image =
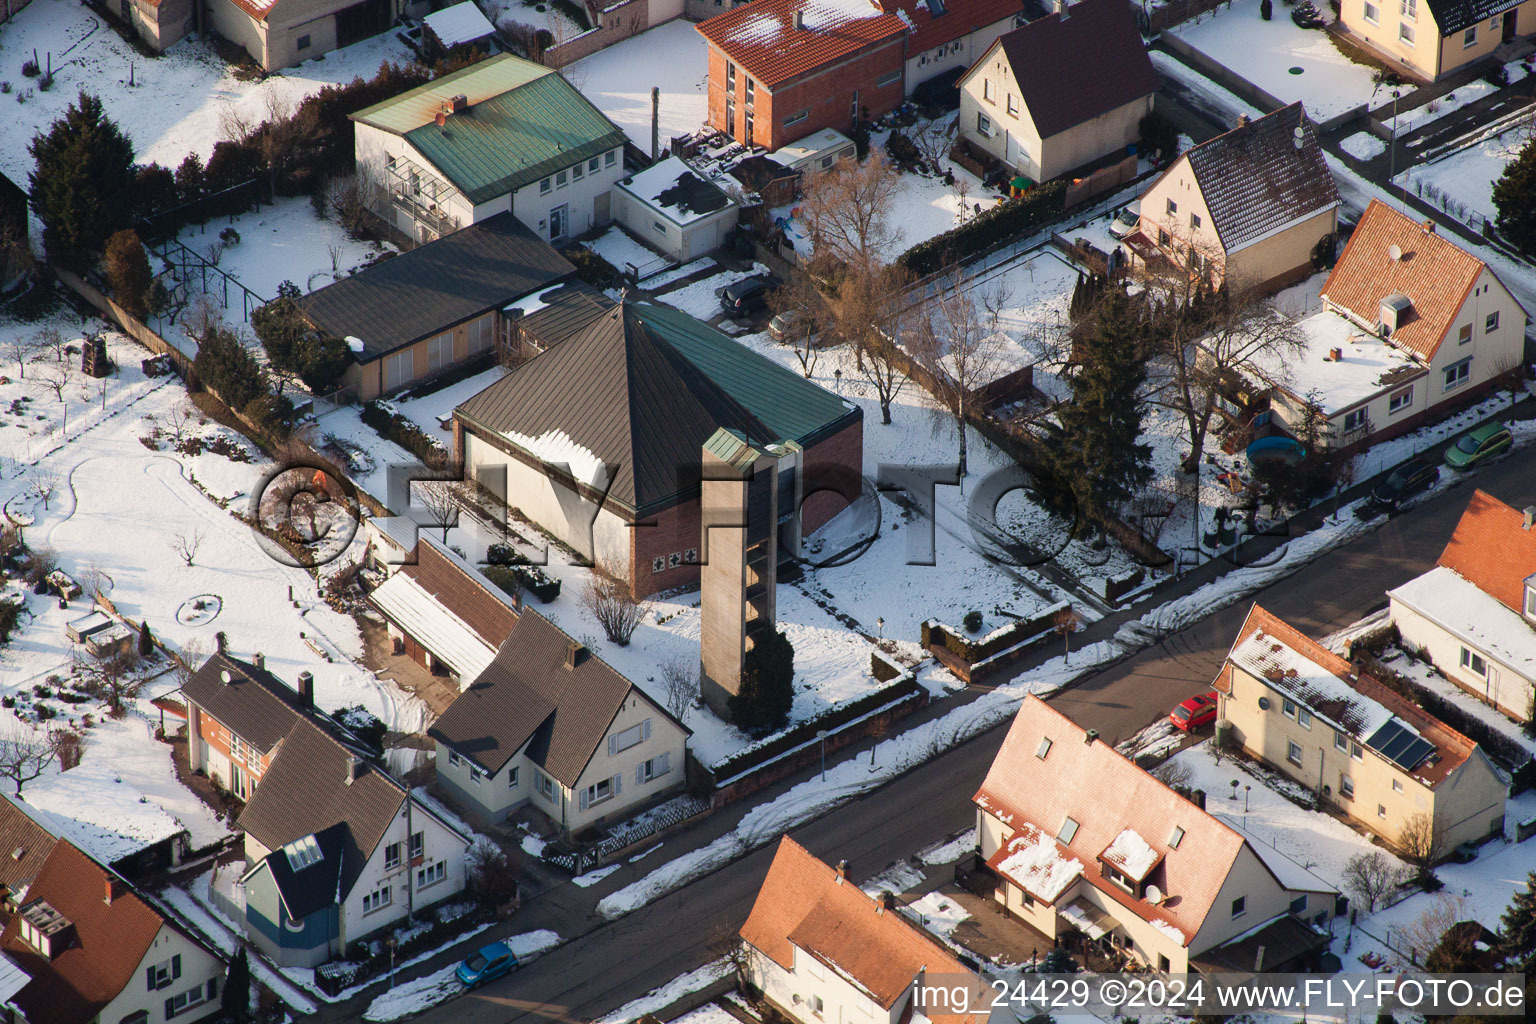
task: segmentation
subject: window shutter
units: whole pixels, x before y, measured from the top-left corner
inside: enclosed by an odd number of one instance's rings
[[[172,967],[171,976],[173,980],[180,978],[182,973],[181,966],[181,954],[175,954],[172,958]]]
[[[173,998],[169,998],[165,1000],[165,1018],[168,1020],[172,1019],[176,1014],[176,1012]]]
[[[612,781],[613,792],[615,796],[620,795],[622,788],[622,773],[614,775]]]
[[[588,803],[589,789],[583,789],[580,794],[579,801],[579,808],[583,810],[587,809]]]
[[[661,754],[657,760],[657,769],[655,774],[658,776],[666,774],[670,769],[669,761],[670,757],[669,751]]]
[[[147,990],[152,991],[156,989],[155,978],[155,968],[151,966],[146,968],[146,974]]]
[[[643,763],[636,767],[636,785],[639,786],[645,782],[645,778],[644,774],[645,768],[645,764]]]
[[[210,978],[207,987],[207,999],[211,1001],[217,996],[217,978]]]
[[[642,722],[641,740],[644,741],[649,739],[651,734],[651,719],[647,718]]]
[[[617,753],[618,747],[618,734],[611,734],[608,738],[608,750],[609,756],[613,756]]]

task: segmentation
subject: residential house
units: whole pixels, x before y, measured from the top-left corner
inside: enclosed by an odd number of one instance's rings
[[[1134,250],[1153,248],[1178,268],[1236,286],[1276,290],[1313,273],[1313,254],[1321,242],[1335,235],[1340,198],[1312,125],[1300,103],[1294,103],[1255,120],[1240,119],[1238,126],[1180,154],[1141,198],[1139,230],[1126,240]]]
[[[428,731],[436,743],[437,785],[476,819],[494,824],[526,804],[538,809],[566,835],[622,818],[679,790],[686,783],[687,728],[620,673],[531,608],[518,618],[491,661]]]
[[[266,71],[276,71],[387,31],[410,5],[408,0],[219,0],[206,0],[204,17],[208,29],[240,46]],[[154,0],[132,0],[137,4],[150,4]]]
[[[1129,6],[1119,0],[1083,0],[1010,31],[995,40],[960,79],[959,133],[975,147],[1007,165],[1016,174],[1037,182],[1050,180],[1114,155],[1123,157],[1133,150],[1140,136],[1140,120],[1151,112],[1158,81]]]
[[[823,0],[755,0],[704,20],[697,28],[708,42],[708,119],[711,126],[744,143],[773,150],[824,128],[847,130],[896,108],[924,80],[968,64],[997,37],[1023,20],[1021,0],[854,0],[850,4]]]
[[[373,211],[409,239],[422,243],[508,211],[540,237],[554,242],[574,238],[610,220],[610,188],[625,175],[623,152],[625,134],[555,70],[509,54],[500,54],[349,115],[355,126],[355,155],[360,171],[378,185]]]
[[[102,866],[66,840],[56,843],[31,882],[24,900],[0,933],[0,950],[27,978],[8,1000],[14,1014],[5,1019],[40,1024],[157,1024],[198,1021],[218,1015],[225,964],[218,955],[168,917],[112,870]]]
[[[11,913],[25,899],[30,886],[57,841],[54,831],[39,813],[19,799],[4,793],[0,806],[0,853],[10,851],[0,858],[0,912]]]
[[[506,344],[512,318],[521,315],[520,303],[574,276],[575,267],[510,213],[501,213],[313,291],[301,301],[307,318],[317,328],[347,340],[353,357],[340,382],[361,400],[372,400],[475,360],[492,361],[498,344]]]
[[[873,1021],[888,1024],[929,1019],[937,1024],[979,1024],[987,1018],[985,1011],[970,1015],[940,1012],[919,1005],[913,991],[926,977],[950,987],[979,977],[898,908],[889,893],[868,896],[847,878],[846,864],[830,868],[786,835],[782,838],[752,908],[739,933],[745,958],[742,975],[780,1014],[801,1024],[820,1024],[824,1021]]]
[[[1503,44],[1536,31],[1536,4],[1526,0],[1488,0],[1474,5],[1447,0],[1343,0],[1334,29],[1406,77],[1428,83],[1489,57]]]
[[[369,600],[385,618],[389,634],[397,649],[432,672],[445,672],[465,686],[482,674],[519,618],[517,602],[472,565],[423,531],[418,537],[409,558],[369,595]]]
[[[995,898],[1007,911],[1041,934],[1043,940],[1081,949],[1087,942],[1128,956],[1162,972],[1224,969],[1234,943],[1252,942],[1265,947],[1263,969],[1281,971],[1306,962],[1328,941],[1310,926],[1329,923],[1337,905],[1337,890],[1262,842],[1257,842],[1203,810],[1204,794],[1185,798],[1036,697],[1026,697],[976,796],[979,853],[996,877]]]
[[[1232,739],[1241,749],[1299,783],[1353,821],[1392,843],[1402,843],[1405,829],[1417,827],[1425,815],[1443,855],[1460,844],[1503,833],[1508,783],[1478,745],[1255,604],[1240,630],[1215,685],[1219,695],[1219,718],[1230,723]]]
[[[412,913],[461,893],[465,882],[465,856],[471,839],[384,769],[307,717],[298,719],[235,825],[243,832],[248,869],[227,899],[243,916],[240,922],[253,943],[281,966],[312,966],[345,953],[356,941],[407,919]]]
[[[297,689],[289,686],[265,668],[264,656],[256,653],[248,663],[221,651],[214,653],[190,675],[182,689],[188,705],[188,765],[241,800],[248,800],[269,768],[278,747],[302,716],[315,713],[313,702],[313,676],[307,672],[300,672]]]
[[[713,251],[725,243],[737,226],[739,207],[715,182],[702,178],[678,157],[669,156],[643,171],[619,181],[613,191],[613,214],[615,220],[648,245],[659,250],[669,259],[682,263]]]
[[[455,47],[478,47],[495,53],[496,28],[472,0],[463,1],[429,13],[422,18],[422,44],[425,58],[430,61],[447,56]]]
[[[1273,406],[1278,420],[1292,430],[1301,417],[1308,391],[1330,392],[1331,377],[1359,378],[1355,386],[1346,385],[1326,406],[1332,443],[1375,442],[1406,432],[1486,395],[1506,372],[1521,367],[1528,313],[1486,262],[1438,232],[1432,221],[1416,221],[1379,200],[1372,200],[1322,289],[1323,318],[1334,317],[1326,330],[1336,341],[1313,342],[1295,366],[1299,378]]]
[[[1425,653],[1446,678],[1517,721],[1531,721],[1536,693],[1536,506],[1517,510],[1477,489],[1434,568],[1389,592],[1391,615],[1405,647]]]
[[[780,551],[797,552],[801,535],[816,530],[857,496],[862,462],[862,413],[826,390],[670,306],[630,303],[615,307],[551,349],[525,362],[454,411],[454,446],[467,472],[479,479],[503,479],[508,502],[560,541],[629,581],[636,595],[698,582],[702,528],[699,507],[702,444],[723,425],[780,450]]]

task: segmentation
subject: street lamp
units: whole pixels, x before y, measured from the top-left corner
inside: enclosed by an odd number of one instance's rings
[[[883,627],[886,621],[881,617],[877,617],[876,623],[877,625],[877,636],[883,640]]]
[[[386,940],[386,944],[389,950],[390,958],[390,989],[395,988],[395,954],[397,943],[397,938],[392,934]]]
[[[1244,814],[1248,813],[1249,807],[1249,796],[1251,789],[1251,784],[1244,784]]]
[[[821,760],[821,780],[824,784],[826,777],[825,750],[825,740],[828,734],[828,730],[822,729],[817,731],[816,736],[820,742]]]

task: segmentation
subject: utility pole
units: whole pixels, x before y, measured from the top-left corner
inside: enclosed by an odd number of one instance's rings
[[[656,161],[659,151],[659,87],[652,87],[651,94],[651,159]]]

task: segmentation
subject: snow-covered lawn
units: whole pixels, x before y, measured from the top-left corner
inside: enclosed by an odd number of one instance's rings
[[[221,218],[182,230],[177,240],[205,258],[217,257],[217,266],[266,301],[276,296],[279,283],[289,280],[305,293],[341,279],[387,247],[375,242],[354,240],[335,220],[318,218],[307,197],[283,198],[230,219]],[[234,324],[246,321],[240,296],[232,288],[224,319]],[[222,283],[210,276],[208,290],[222,305]],[[189,295],[201,291],[201,276],[195,273],[187,283]],[[239,241],[222,242],[221,231],[233,227]]]
[[[606,260],[622,273],[631,266],[642,276],[654,273],[671,262],[666,258],[632,239],[620,226],[614,225],[598,238],[583,244]]]
[[[371,1022],[393,1021],[423,1011],[465,991],[455,974],[458,965],[454,964],[415,980],[397,985],[374,999],[363,1013],[363,1020]],[[557,934],[546,929],[512,936],[504,940],[523,964],[560,942]]]
[[[608,117],[625,130],[633,143],[646,153],[651,153],[651,88],[660,88],[659,122],[660,146],[667,147],[672,136],[689,133],[702,127],[707,119],[707,45],[692,22],[677,18],[574,63],[564,70],[567,78]]]
[[[1341,140],[1340,148],[1350,155],[1362,161],[1368,161],[1386,152],[1387,144],[1373,134],[1367,131],[1359,131]]]
[[[556,42],[568,40],[586,30],[567,17],[552,5],[541,0],[485,0],[481,5],[483,12],[491,22],[499,28],[515,25],[524,25],[549,31]]]
[[[935,890],[906,905],[907,913],[917,916],[918,925],[948,941],[957,927],[971,916],[959,902]]]
[[[1493,94],[1499,88],[1484,80],[1479,79],[1459,86],[1455,90],[1408,111],[1401,111],[1396,118],[1396,131],[1400,136],[1429,124],[1454,112],[1459,109]],[[1518,82],[1527,76],[1529,69],[1525,61],[1513,61],[1505,65],[1510,85]],[[1377,98],[1382,104],[1391,94]],[[1391,124],[1390,113],[1382,121]]]
[[[9,144],[0,148],[0,171],[24,184],[33,163],[24,143],[55,120],[83,89],[100,96],[106,111],[130,137],[138,162],[156,161],[174,169],[188,153],[197,152],[206,162],[216,142],[224,138],[222,123],[229,110],[255,122],[266,118],[269,98],[290,105],[328,85],[374,75],[382,61],[403,62],[414,58],[391,31],[277,73],[260,82],[238,82],[208,44],[188,37],[153,59],[140,54],[88,7],[66,0],[35,0],[0,30],[7,56],[4,77],[11,80],[13,93],[0,96],[7,111],[1,118]],[[35,91],[35,80],[20,77],[20,62],[35,49],[45,65],[50,54],[55,81],[48,92]]]
[[[1282,102],[1302,101],[1310,117],[1320,121],[1373,100],[1372,68],[1353,62],[1334,45],[1325,29],[1301,30],[1290,20],[1288,7],[1277,7],[1273,21],[1261,20],[1258,0],[1235,0],[1230,6],[1170,30],[1189,44]]]
[[[1380,655],[1381,660],[1394,670],[1452,703],[1464,713],[1477,719],[1525,749],[1532,756],[1536,756],[1536,738],[1527,735],[1519,725],[1489,705],[1477,699],[1453,683],[1434,667],[1405,653],[1394,647],[1389,647]]]
[[[1505,168],[1518,154],[1526,139],[1526,129],[1522,125],[1404,172],[1395,180],[1432,205],[1445,209],[1459,220],[1467,221],[1469,213],[1477,213],[1490,220],[1496,213],[1491,196],[1493,184],[1502,174]]]

